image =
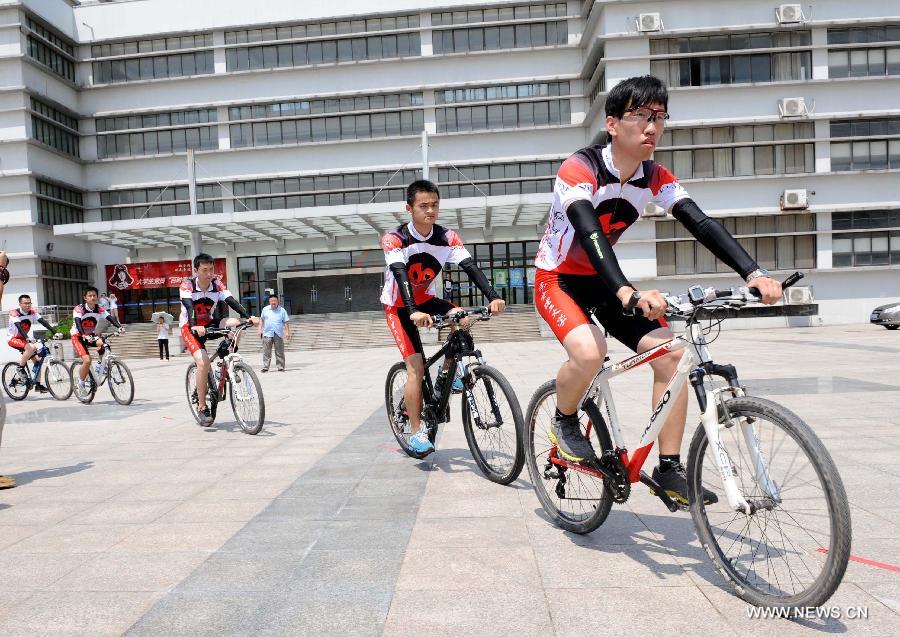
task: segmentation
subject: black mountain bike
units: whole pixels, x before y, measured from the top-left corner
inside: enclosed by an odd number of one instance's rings
[[[485,364],[481,351],[475,349],[474,340],[468,330],[458,328],[460,321],[467,317],[488,321],[491,315],[485,306],[466,310],[454,310],[445,316],[433,315],[434,327],[441,328],[449,325],[452,329],[445,342],[435,354],[425,360],[425,376],[423,380],[423,397],[422,424],[427,430],[429,440],[434,444],[440,424],[450,421],[449,402],[458,367],[463,384],[462,399],[462,420],[468,446],[479,469],[489,480],[507,485],[519,476],[524,462],[524,451],[520,435],[522,428],[522,412],[516,396],[509,382],[498,370]],[[406,363],[400,361],[391,367],[387,375],[385,398],[389,424],[401,448],[412,457],[424,457],[411,450],[409,442],[412,435],[404,398],[404,390],[407,379]],[[432,383],[430,368],[440,362],[440,368],[436,381]]]

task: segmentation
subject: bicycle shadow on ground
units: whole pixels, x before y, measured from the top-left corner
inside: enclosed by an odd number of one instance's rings
[[[213,433],[220,431],[231,433],[238,432],[243,434],[243,430],[238,422],[233,420],[222,422],[217,420],[212,427],[199,427],[209,433]],[[291,424],[282,422],[266,420],[261,431],[254,435],[258,437],[266,437],[279,435],[276,431],[271,431],[271,429],[277,429],[291,426]],[[198,426],[194,420],[195,426]]]
[[[468,448],[455,448],[443,449],[439,448],[431,455],[433,470],[450,474],[463,473],[472,473],[487,480],[483,473],[472,457],[471,452]],[[531,485],[527,479],[527,470],[523,467],[519,477],[506,487],[516,489],[532,489]]]
[[[15,478],[18,486],[24,486],[43,479],[53,478],[78,473],[85,470],[94,468],[94,461],[84,461],[73,465],[28,471],[15,474]]]

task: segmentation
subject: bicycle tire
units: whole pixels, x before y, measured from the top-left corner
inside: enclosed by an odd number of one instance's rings
[[[556,380],[551,380],[540,386],[532,396],[523,425],[524,454],[532,485],[544,511],[554,524],[568,531],[580,534],[591,533],[606,521],[611,509],[613,500],[602,479],[570,470],[565,471],[566,480],[563,484],[563,496],[570,495],[573,489],[565,490],[570,479],[577,484],[574,488],[577,497],[561,497],[557,491],[560,480],[552,475],[545,477],[544,471],[560,471],[548,466],[549,453],[553,446],[546,433],[546,429],[556,410]],[[564,511],[559,507],[564,500],[587,503],[580,513],[575,511]],[[589,418],[582,412],[582,428],[586,425]]]
[[[115,360],[108,365],[107,378],[107,382],[114,399],[121,405],[129,405],[133,401],[134,395],[134,383],[132,375],[129,368],[121,361]],[[119,389],[124,390],[121,396]],[[117,373],[121,375],[117,379]],[[123,386],[127,384],[127,388]]]
[[[83,404],[90,404],[95,398],[97,390],[97,384],[92,374],[89,372],[85,380],[88,387],[88,392],[84,394],[77,390],[80,376],[79,368],[83,363],[79,360],[75,360],[70,367],[70,376],[73,387],[73,391],[77,400]]]
[[[232,409],[236,419],[244,433],[251,435],[256,435],[262,430],[265,420],[265,404],[261,384],[254,371],[249,366],[242,362],[236,362],[233,367],[236,375],[229,378],[230,389],[229,393]],[[257,419],[255,423],[248,422],[238,413],[238,409],[236,391],[242,391],[246,392],[249,388],[248,381],[252,384],[254,393],[258,399]],[[242,375],[244,379],[238,380]]]
[[[2,381],[5,392],[12,401],[20,401],[27,397],[30,390],[30,386],[28,382],[23,382],[20,376],[18,363],[14,362],[9,362],[3,367],[2,376]],[[13,392],[13,388],[21,388],[24,390],[19,394]]]
[[[408,377],[405,362],[401,361],[396,363],[390,368],[386,378],[385,391],[385,404],[390,428],[402,451],[411,457],[421,459],[429,455],[415,452],[409,447],[409,439],[412,435],[409,429],[410,425],[408,417],[405,413],[404,398],[404,387]],[[428,430],[428,438],[434,444],[437,432],[436,424]],[[421,426],[427,426],[423,419]]]
[[[521,472],[524,462],[524,450],[521,436],[523,417],[516,395],[507,379],[495,368],[485,365],[479,365],[470,368],[473,379],[472,387],[465,387],[462,402],[462,413],[463,427],[468,445],[477,466],[488,479],[499,484],[506,485],[517,479]],[[507,434],[511,431],[513,437],[512,452],[509,451],[508,442],[504,444],[501,426],[478,427],[473,421],[471,407],[467,395],[471,392],[482,418],[492,422],[497,420],[497,413],[492,411],[496,403],[496,388],[502,392],[509,407],[508,419],[504,430]],[[478,400],[476,389],[482,384],[486,389],[482,400]],[[493,447],[486,450],[486,444],[491,438],[497,441],[500,449]],[[484,439],[480,444],[478,437]]]
[[[720,436],[742,493],[758,501],[770,503],[771,510],[762,507],[750,516],[729,510],[715,460],[711,457],[704,463],[709,442],[702,424],[698,427],[690,447],[687,472],[691,514],[701,543],[716,569],[740,598],[756,606],[796,608],[821,606],[830,598],[842,580],[849,558],[852,532],[849,505],[839,473],[826,448],[806,423],[788,409],[771,401],[754,397],[738,397],[724,402],[728,413],[720,417]],[[741,455],[740,419],[749,419],[760,443],[770,479],[778,489],[777,500],[766,495],[753,476],[754,468]],[[718,543],[736,519],[744,527],[742,515],[749,520],[738,536],[742,548],[749,534],[751,565],[745,568],[746,556],[729,557],[728,553],[738,539],[727,538],[731,546],[724,548]],[[785,529],[800,528],[803,523],[813,524],[820,528],[814,530],[803,528],[803,535],[773,547],[768,546],[769,537]],[[781,590],[785,580],[776,571],[785,567],[790,570],[792,560],[802,562],[805,570],[797,574],[792,569],[787,580],[793,591]],[[719,505],[704,505],[702,497],[697,497],[703,486],[712,490],[719,486]],[[814,512],[786,512],[784,495],[790,492],[790,502],[813,504]],[[767,563],[765,574],[754,568],[756,555],[768,557],[772,554],[783,554],[773,563]],[[788,441],[793,441],[800,449],[788,460],[777,460],[774,456],[783,450]],[[717,538],[710,519],[729,516],[733,518]],[[806,457],[810,469],[801,477],[804,467],[796,468],[800,451]],[[752,521],[759,528],[762,537],[754,545]],[[761,428],[765,421],[775,426],[770,438]],[[703,484],[704,465],[710,472],[712,481]],[[815,495],[813,480],[818,480],[823,496]],[[774,429],[784,434],[776,448]],[[787,463],[784,479],[780,479],[781,462]],[[815,576],[810,566],[820,564],[822,570]],[[776,592],[770,582],[764,587],[770,577],[775,577]],[[748,475],[755,490],[746,489]],[[820,519],[827,514],[827,531]],[[816,501],[824,496],[824,503],[816,508]],[[807,586],[802,580],[814,577]],[[804,586],[798,592],[795,582]],[[788,483],[796,478],[801,484]],[[763,553],[758,552],[766,541]]]
[[[188,403],[191,413],[198,425],[204,426],[210,426],[201,423],[197,408],[198,404],[196,396],[196,384],[195,380],[197,363],[193,362],[188,365],[185,378],[186,394]],[[218,396],[215,388],[213,375],[210,368],[207,381],[207,405],[214,422],[217,411]]]
[[[52,396],[57,400],[63,401],[68,399],[71,395],[73,391],[73,385],[70,371],[63,363],[57,360],[53,360],[46,363],[44,375],[45,381],[45,385]],[[64,387],[57,387],[58,381],[64,381]]]

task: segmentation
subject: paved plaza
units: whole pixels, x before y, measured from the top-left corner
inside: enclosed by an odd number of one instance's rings
[[[525,471],[513,485],[503,488],[481,477],[467,449],[455,397],[452,423],[441,432],[436,453],[423,462],[400,455],[384,416],[384,377],[398,353],[393,348],[293,353],[286,372],[260,375],[267,404],[267,426],[257,437],[243,434],[224,404],[215,431],[196,427],[185,402],[184,375],[188,359],[131,361],[137,395],[131,407],[118,406],[104,386],[91,406],[39,396],[11,405],[0,454],[0,473],[15,475],[20,486],[0,494],[0,636],[124,635],[594,635],[899,635],[900,624],[900,333],[864,325],[724,332],[710,348],[716,361],[734,363],[750,392],[779,401],[801,415],[827,444],[841,472],[853,509],[853,555],[879,564],[850,562],[844,582],[830,602],[842,616],[798,621],[748,618],[747,605],[727,591],[699,547],[689,513],[671,514],[639,484],[626,505],[616,506],[603,527],[586,537],[565,533],[546,523]],[[564,352],[554,340],[480,345],[488,361],[509,376],[524,410],[534,389],[554,374]],[[613,383],[627,439],[635,442],[648,415],[650,376],[643,368]],[[691,406],[684,455],[696,421],[696,407]],[[850,619],[846,610],[867,608],[868,619]],[[611,355],[621,359],[627,352],[614,342]]]

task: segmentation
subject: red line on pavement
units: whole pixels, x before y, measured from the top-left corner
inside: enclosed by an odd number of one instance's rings
[[[850,560],[871,566],[895,572],[900,572],[900,567],[864,558],[851,554],[849,557]],[[818,548],[817,551],[823,553],[829,553],[828,549],[822,548]]]
[[[400,447],[392,446],[388,443],[381,443],[379,447],[387,451],[401,451]]]

